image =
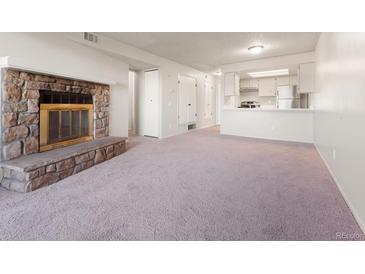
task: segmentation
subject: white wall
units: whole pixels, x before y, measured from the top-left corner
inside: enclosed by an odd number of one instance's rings
[[[198,91],[197,108],[198,116],[197,127],[203,127],[215,124],[216,116],[216,107],[213,108],[213,119],[207,120],[204,119],[204,83],[205,79],[215,82],[213,76],[195,69],[172,61],[167,59],[147,52],[120,42],[105,36],[99,34],[99,43],[95,44],[84,41],[79,33],[68,33],[67,36],[78,43],[88,45],[95,48],[113,55],[125,60],[138,64],[151,64],[144,69],[158,68],[160,70],[161,84],[161,113],[160,136],[162,138],[186,132],[188,127],[178,126],[178,119],[177,98],[178,90],[178,75],[181,74],[190,76],[196,78],[198,83]],[[143,87],[143,73],[140,71],[137,76],[138,82],[135,93],[136,105],[136,123],[137,133],[139,132],[138,128],[141,123],[141,117],[137,117],[141,110],[141,106],[138,95]]]
[[[69,39],[63,33],[0,33],[0,57],[7,56],[17,64],[32,71],[97,82],[111,84],[111,96],[112,100],[110,114],[110,134],[117,136],[128,136],[128,76],[129,66],[126,64],[101,52],[81,44],[75,42]]]
[[[124,85],[115,84],[111,86],[110,116],[109,125],[109,135],[112,136],[128,137],[128,88]]]
[[[314,139],[318,150],[327,164],[344,196],[361,226],[365,232],[365,112],[365,33],[322,33],[316,48],[316,87],[317,93],[312,96],[315,111],[314,122]]]

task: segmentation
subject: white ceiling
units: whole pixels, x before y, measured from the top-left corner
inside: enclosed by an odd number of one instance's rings
[[[313,51],[319,37],[319,33],[287,33],[283,32],[269,33],[180,33],[145,33],[131,32],[129,33],[101,33],[104,35],[119,41],[171,60],[190,66],[202,71],[211,71],[220,67],[221,65],[263,58]],[[247,48],[255,44],[260,44],[264,45],[264,51],[259,55],[253,55],[249,54]]]
[[[299,64],[294,64],[287,66],[271,67],[263,69],[258,70],[240,71],[238,72],[240,77],[240,79],[248,79],[253,78],[247,74],[250,72],[263,71],[265,71],[280,69],[288,69],[289,75],[297,75],[297,71],[299,67]]]

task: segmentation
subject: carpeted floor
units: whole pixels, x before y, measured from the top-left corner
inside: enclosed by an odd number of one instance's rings
[[[0,239],[5,240],[325,240],[336,239],[336,232],[353,233],[362,233],[345,203],[323,162],[312,145],[261,140],[228,136],[220,136],[217,128],[208,128],[161,140],[137,137],[132,140],[126,153],[48,187],[27,194],[13,193],[0,188]]]

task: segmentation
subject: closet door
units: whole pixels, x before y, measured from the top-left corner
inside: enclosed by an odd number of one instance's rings
[[[213,85],[209,82],[206,82],[205,84],[204,101],[204,118],[207,119],[212,119],[213,117],[212,113],[213,111],[213,103],[214,93],[214,89]]]
[[[185,76],[179,76],[179,83],[178,104],[179,108],[178,112],[179,124],[186,124],[191,123],[196,121],[196,80],[193,78]]]
[[[189,94],[188,111],[188,123],[191,123],[196,122],[196,102],[197,90],[196,83],[195,79],[191,79],[193,80],[190,80]]]
[[[154,70],[152,71],[146,71],[144,74],[144,105],[144,121],[143,125],[144,129],[143,131],[145,136],[159,137],[159,70]]]
[[[188,123],[188,109],[189,97],[186,93],[186,85],[184,85],[184,82],[182,78],[181,77],[179,81],[178,98],[178,120],[180,125],[183,125]]]

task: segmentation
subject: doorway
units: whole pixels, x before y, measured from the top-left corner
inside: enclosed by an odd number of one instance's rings
[[[197,86],[196,79],[188,76],[184,76],[180,75],[179,78],[178,101],[178,117],[179,125],[188,125],[188,126],[196,123],[197,117],[196,103],[197,91]]]
[[[135,100],[136,80],[136,73],[133,71],[129,71],[129,81],[128,98],[129,102],[128,103],[129,108],[128,113],[128,135],[131,136],[135,135],[136,133],[135,111]]]
[[[144,90],[142,98],[143,106],[143,135],[151,137],[159,137],[159,107],[160,89],[160,85],[159,70],[144,71]]]

